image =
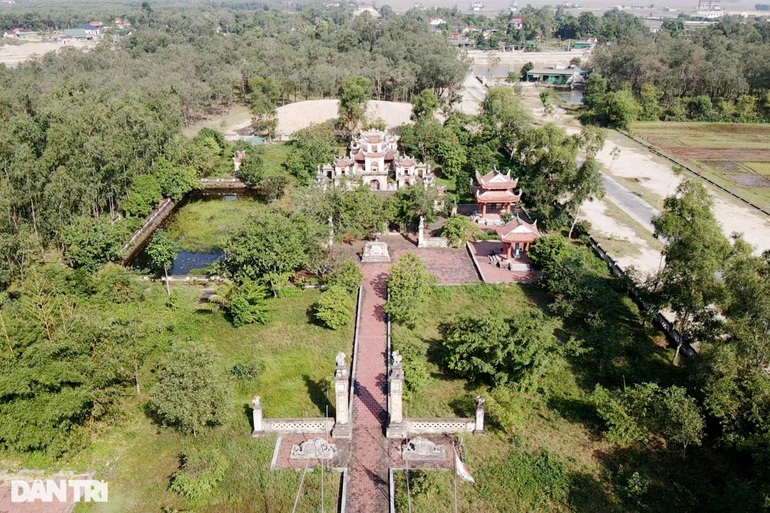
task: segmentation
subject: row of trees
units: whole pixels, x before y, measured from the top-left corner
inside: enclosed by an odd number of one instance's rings
[[[770,70],[768,48],[770,40],[770,26],[765,18],[741,18],[728,16],[712,26],[698,30],[689,36],[675,24],[670,24],[657,34],[639,33],[610,45],[599,45],[590,59],[594,72],[586,89],[586,103],[601,122],[623,127],[628,121],[661,119],[677,121],[692,120],[707,121],[761,122],[770,119]]]

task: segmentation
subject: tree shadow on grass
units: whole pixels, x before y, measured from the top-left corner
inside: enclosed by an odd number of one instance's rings
[[[331,417],[335,415],[335,408],[332,403],[331,405],[327,395],[328,387],[328,382],[322,379],[317,381],[312,379],[309,375],[303,373],[302,377],[307,389],[311,401],[319,410],[322,414],[326,415],[328,406],[328,413]]]
[[[595,406],[587,399],[556,397],[549,397],[546,402],[549,409],[553,410],[563,418],[570,421],[582,424],[587,428],[593,431],[597,431],[601,428],[602,422],[596,412]]]
[[[618,512],[623,510],[613,499],[608,493],[605,485],[594,476],[590,474],[582,472],[575,472],[570,475],[571,483],[569,490],[568,501],[572,511],[582,513]]]
[[[243,415],[246,417],[248,425],[253,433],[254,428],[253,419],[253,412],[254,410],[252,405],[245,402],[242,406]]]
[[[463,395],[465,396],[457,397],[449,402],[449,406],[458,417],[463,418],[471,418],[475,417],[476,407],[475,399],[470,395]]]

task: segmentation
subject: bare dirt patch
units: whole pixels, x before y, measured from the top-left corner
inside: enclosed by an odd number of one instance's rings
[[[16,67],[19,63],[27,61],[36,56],[41,56],[53,51],[57,52],[64,48],[81,48],[90,49],[95,47],[96,43],[91,41],[73,41],[65,44],[52,42],[32,42],[19,45],[14,45],[0,46],[0,62],[9,67]]]
[[[288,136],[297,131],[314,124],[327,122],[337,118],[339,101],[332,99],[312,100],[291,103],[277,108],[278,125],[276,131],[277,136]],[[370,100],[367,106],[366,119],[371,122],[382,119],[389,130],[410,122],[412,107],[410,103],[392,102],[375,100]],[[227,117],[226,126],[223,127],[226,134],[239,133],[247,129],[251,123],[251,115],[247,108],[242,108]],[[214,126],[219,122],[213,119]]]

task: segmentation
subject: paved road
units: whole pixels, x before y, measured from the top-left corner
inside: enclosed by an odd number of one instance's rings
[[[659,215],[660,211],[651,206],[651,205],[609,176],[603,173],[603,182],[607,199],[616,205],[627,214],[649,231],[654,233],[654,228],[651,223],[652,218]]]
[[[608,175],[602,172],[606,195],[606,199],[618,206],[623,211],[649,231],[654,233],[654,228],[651,223],[651,219],[661,213],[659,211]],[[463,86],[463,93],[479,103],[483,101],[486,96],[486,89],[473,75],[468,75],[464,81]]]

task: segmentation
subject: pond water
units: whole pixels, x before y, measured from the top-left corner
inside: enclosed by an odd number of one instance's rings
[[[217,202],[222,204],[221,217],[226,218],[226,224],[231,225],[234,220],[233,217],[241,217],[247,214],[238,211],[234,212],[235,204],[231,207],[225,207],[230,202],[244,202],[244,210],[248,209],[247,204],[254,205],[255,197],[248,191],[241,191],[224,190],[220,191],[208,191],[191,195],[176,213],[165,222],[164,227],[172,224],[177,216],[184,213],[185,209],[194,208],[203,201],[210,206],[214,206]],[[169,275],[189,275],[194,271],[204,269],[214,264],[224,256],[224,252],[217,247],[210,250],[196,251],[181,249],[169,270]],[[143,248],[130,263],[133,268],[143,270],[148,270],[152,268],[151,261]],[[219,209],[215,208],[215,216],[220,217]],[[204,228],[212,229],[212,226],[205,226]],[[210,225],[216,225],[213,221]]]
[[[193,252],[180,250],[176,259],[174,260],[170,274],[175,275],[188,275],[193,270],[206,268],[217,261],[224,256],[224,252],[218,249],[210,252]]]
[[[579,105],[583,104],[583,89],[573,89],[568,91],[560,91],[556,92],[556,95],[570,105]]]

